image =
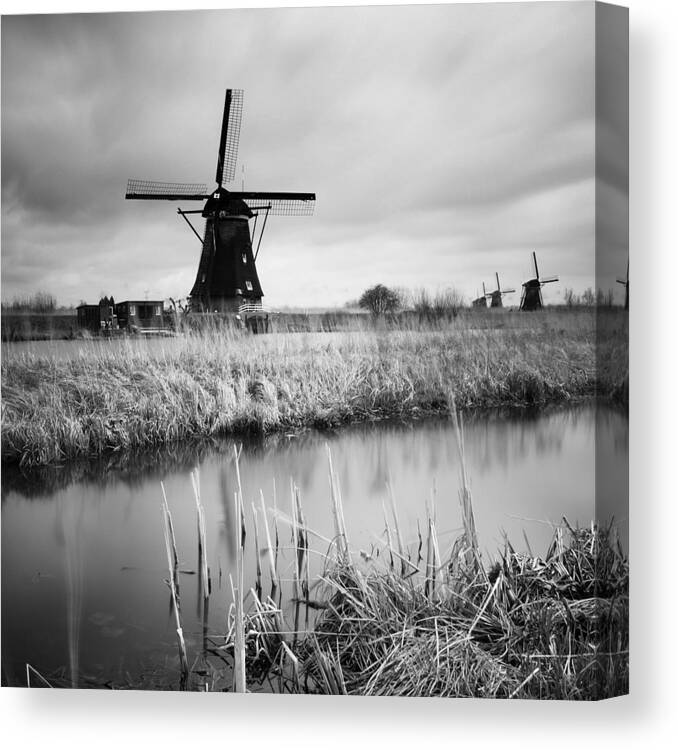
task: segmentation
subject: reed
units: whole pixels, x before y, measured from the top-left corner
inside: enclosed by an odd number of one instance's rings
[[[234,692],[243,693],[247,692],[246,670],[244,614],[243,594],[244,582],[244,550],[246,534],[243,507],[243,500],[239,466],[239,452],[234,446],[234,459],[236,470],[238,488],[234,495],[235,512],[236,556],[236,587],[234,592],[235,614],[234,663],[233,686]]]
[[[266,513],[265,501],[263,491],[260,489],[260,502],[266,545],[266,557],[268,561],[269,569],[269,574],[271,582],[271,599],[275,599],[276,592],[279,585],[279,581],[277,573],[277,565],[276,561],[277,547],[274,554]],[[277,538],[277,525],[276,527],[276,540]]]
[[[259,540],[259,533],[257,517],[257,510],[253,501],[251,504],[254,535],[255,561],[256,571],[256,593],[258,598],[261,599],[263,590],[262,585],[261,554],[261,550]]]
[[[59,464],[78,457],[97,456],[110,451],[127,452],[199,438],[321,427],[392,417],[407,418],[449,413],[448,394],[453,393],[460,411],[488,407],[535,406],[595,397],[628,401],[627,317],[611,313],[605,326],[594,313],[546,311],[539,315],[463,316],[440,325],[426,326],[404,322],[370,326],[355,332],[293,334],[247,337],[224,331],[193,333],[161,342],[92,342],[70,357],[46,357],[2,351],[2,460],[28,466]]]
[[[190,474],[197,514],[198,557],[198,567],[200,572],[199,581],[199,594],[202,594],[203,599],[206,600],[210,597],[210,576],[207,559],[207,546],[205,516],[204,506],[201,501],[199,474],[197,467]]]
[[[185,641],[182,627],[177,584],[178,568],[178,562],[171,515],[167,501],[164,487],[161,482],[163,501],[161,505],[163,520],[163,527],[169,576],[167,583],[170,588],[172,607],[174,613],[180,660],[181,677],[180,682],[181,689],[185,688],[189,672]]]
[[[423,582],[413,587],[391,568],[362,572],[353,565],[337,564],[324,579],[323,588],[328,604],[308,637],[300,642],[296,652],[312,691],[372,695],[526,698],[589,700],[623,694],[628,688],[628,567],[621,553],[610,542],[609,530],[596,527],[573,531],[568,543],[554,548],[542,559],[509,550],[501,557],[489,579],[485,570],[453,580],[450,595],[437,595]],[[592,548],[612,559],[616,573],[605,581],[607,596],[599,596],[600,578],[580,576],[581,569],[593,570]],[[327,674],[343,677],[341,689]],[[326,660],[327,653],[333,656],[331,673]]]
[[[350,563],[351,558],[346,531],[343,510],[343,505],[340,486],[338,478],[334,470],[329,445],[326,445],[326,449],[328,458],[328,469],[332,510],[334,523],[335,537],[334,541],[337,546],[339,557],[343,562]]]
[[[40,681],[41,685],[47,688],[54,688],[45,677],[37,670],[31,665],[27,663],[26,666],[26,686],[29,688],[33,687],[31,676],[32,674]]]
[[[491,565],[484,564],[478,546],[467,475],[462,469],[460,503],[464,529],[444,559],[440,556],[433,503],[427,509],[425,559],[390,536],[385,545],[396,560],[407,561],[408,569],[365,555],[356,563],[343,547],[341,493],[331,493],[331,506],[335,527],[335,543],[317,584],[317,618],[302,631],[285,629],[277,606],[261,607],[244,615],[249,642],[264,638],[269,669],[265,675],[283,691],[363,695],[434,696],[595,700],[624,694],[628,689],[628,561],[620,545],[613,525],[572,528],[564,518],[544,556],[516,551],[509,542]],[[463,460],[463,427],[458,425],[458,444]],[[300,536],[298,516],[291,521],[296,540]],[[329,454],[330,487],[334,468]]]

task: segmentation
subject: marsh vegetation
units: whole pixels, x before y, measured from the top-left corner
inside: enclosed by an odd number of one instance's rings
[[[552,311],[537,315],[508,313],[472,315],[449,319],[395,319],[365,317],[362,331],[256,336],[220,329],[189,333],[147,348],[131,342],[84,344],[69,357],[61,358],[4,350],[2,365],[2,461],[34,466],[60,463],[79,457],[96,457],[109,451],[136,450],[210,436],[333,427],[352,422],[448,413],[447,394],[453,393],[460,410],[505,406],[539,406],[594,397],[624,401],[628,398],[627,316],[617,309],[604,314],[594,311]]]

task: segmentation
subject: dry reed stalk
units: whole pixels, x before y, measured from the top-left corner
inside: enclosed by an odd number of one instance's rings
[[[208,600],[210,593],[210,588],[209,571],[207,561],[206,528],[204,507],[201,501],[199,475],[197,468],[191,471],[191,479],[196,507],[197,513],[198,549],[199,558],[200,580],[203,599]]]
[[[396,550],[392,549],[388,550],[387,544],[380,536],[372,535],[375,544],[394,555],[401,562],[401,577],[404,579],[408,579],[420,571],[419,570],[418,566],[406,557],[400,555]],[[372,559],[372,557],[363,552],[365,559]]]
[[[540,669],[541,668],[537,667],[518,685],[508,697],[510,698],[515,698],[522,689],[531,681],[533,677],[539,673]]]
[[[351,559],[345,525],[342,500],[339,482],[333,467],[330,447],[326,443],[326,449],[328,458],[331,499],[332,508],[335,530],[335,536],[338,552],[339,560],[347,564],[351,564]]]
[[[284,670],[284,665],[282,662],[283,658],[288,658],[292,664],[293,683],[294,691],[300,691],[300,684],[299,659],[292,651],[284,640],[282,640],[281,668],[280,670],[281,674],[281,681]]]
[[[428,598],[431,594],[430,584],[432,563],[431,560],[431,543],[430,522],[430,518],[427,518],[426,552],[424,583],[424,595]]]
[[[396,503],[395,494],[391,481],[387,482],[387,491],[398,544],[398,551],[401,562],[401,575],[405,576],[406,568],[404,561],[405,555],[405,546],[402,537]]]
[[[242,444],[239,449],[234,446],[234,460],[236,472],[237,484],[238,489],[237,494],[239,509],[241,544],[244,550],[246,536],[246,531],[244,511],[244,504],[240,470],[239,465],[239,460],[242,450]],[[236,522],[236,528],[239,526]]]
[[[299,488],[295,484],[295,498],[296,510],[298,517],[299,539],[301,550],[301,556],[300,573],[303,566],[304,573],[302,583],[302,591],[304,595],[306,607],[305,612],[305,626],[308,630],[309,618],[310,575],[310,562],[309,533],[301,501]]]
[[[390,566],[392,570],[394,566],[393,544],[390,526],[389,523],[385,504],[382,500],[382,510],[384,519],[386,538],[386,547],[389,553],[390,557]]]
[[[277,565],[279,549],[279,540],[278,519],[277,496],[275,477],[273,480],[273,490],[272,495],[273,505],[274,521],[275,543],[275,568],[277,572]]]
[[[330,651],[323,651],[316,640],[314,643],[316,651],[316,660],[326,693],[332,695],[346,695],[347,691],[342,668],[340,660]]]
[[[294,485],[291,479],[290,483],[291,517],[292,546],[293,548],[293,599],[297,601],[300,597],[300,562],[299,558],[300,552],[298,528],[298,522],[294,490]]]
[[[241,693],[246,693],[246,676],[244,618],[243,597],[244,575],[243,565],[244,549],[244,540],[242,530],[242,504],[237,491],[234,495],[236,522],[235,526],[236,538],[236,584],[234,592],[235,612],[234,667],[234,692]],[[236,466],[238,458],[236,451]]]
[[[256,584],[255,584],[257,596],[260,599],[262,595],[262,582],[261,584],[262,574],[260,560],[261,554],[259,541],[259,537],[257,517],[257,511],[254,502],[251,502],[254,532],[256,576]]]
[[[457,413],[453,395],[449,400],[460,463],[460,486],[459,495],[466,547],[465,554],[470,553],[471,558],[467,563],[472,563],[476,570],[486,578],[486,573],[482,564],[478,543],[472,495],[468,478],[465,459],[463,425],[461,418]]]
[[[169,510],[164,484],[161,480],[160,484],[163,497],[163,505],[165,512],[165,518],[167,519],[169,534],[171,542],[172,553],[175,570],[177,568],[179,563],[176,545],[176,541],[171,514]]]
[[[439,563],[440,557],[439,553],[435,523],[433,518],[429,517],[429,536],[431,556],[430,565],[431,597],[434,598],[436,594],[437,578],[437,574],[439,567]]]
[[[26,662],[26,679],[27,687],[30,688],[32,687],[31,682],[31,673],[35,674],[48,688],[53,688],[53,687],[44,676],[39,673],[33,666]]]
[[[170,588],[173,608],[175,615],[175,620],[181,667],[181,684],[184,688],[189,672],[185,642],[183,633],[176,582],[177,570],[177,564],[172,562],[176,557],[176,547],[173,540],[173,533],[171,516],[163,486],[163,502],[161,506],[163,518],[163,527],[167,559],[169,575],[168,584]]]
[[[271,598],[275,599],[275,593],[279,584],[276,566],[276,561],[272,546],[267,517],[263,491],[260,490],[260,502],[266,541],[266,549],[272,588],[271,594]]]

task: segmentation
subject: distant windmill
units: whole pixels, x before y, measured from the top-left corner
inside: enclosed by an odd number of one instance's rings
[[[483,287],[483,295],[472,300],[472,307],[482,307],[487,308],[487,299],[489,295],[486,292],[484,281],[482,285]]]
[[[626,280],[617,278],[617,283],[622,284],[625,288],[625,300],[624,309],[627,310],[629,309],[629,262],[627,259],[627,269]]]
[[[523,290],[520,306],[520,310],[527,311],[531,311],[538,310],[543,308],[543,301],[541,292],[541,288],[544,284],[558,281],[558,277],[554,276],[545,278],[540,278],[535,251],[533,257],[535,277],[522,284]]]
[[[187,222],[203,246],[195,282],[190,293],[191,307],[196,310],[226,312],[261,308],[262,291],[255,264],[268,214],[287,215],[309,215],[313,213],[315,193],[257,192],[229,191],[223,187],[223,182],[231,182],[235,177],[243,99],[243,90],[227,88],[218,153],[216,175],[217,188],[208,194],[206,184],[157,182],[137,180],[128,180],[126,199],[185,201],[206,201],[202,209],[178,212]],[[201,214],[206,221],[202,237],[191,223],[187,214]],[[253,241],[256,231],[257,219],[260,214],[264,215],[256,250],[253,254]],[[249,222],[253,218],[254,225],[251,236]]]
[[[503,303],[502,299],[503,295],[508,294],[515,293],[515,289],[506,289],[502,290],[500,286],[499,276],[497,272],[495,272],[496,279],[497,283],[497,289],[490,293],[491,303],[491,308],[499,307],[503,307]]]

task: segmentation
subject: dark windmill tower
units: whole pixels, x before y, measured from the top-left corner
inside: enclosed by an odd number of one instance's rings
[[[622,284],[625,288],[625,300],[624,309],[628,311],[629,309],[629,263],[627,259],[627,269],[626,280],[617,278],[617,283]]]
[[[543,308],[543,301],[541,292],[541,288],[544,284],[558,281],[558,277],[554,276],[540,279],[538,266],[535,252],[533,252],[533,258],[535,273],[535,277],[522,284],[523,290],[520,306],[520,310],[527,311],[539,310]]]
[[[497,272],[495,272],[496,279],[497,283],[497,289],[490,293],[491,302],[490,307],[493,308],[503,307],[503,303],[502,299],[503,295],[515,293],[515,289],[506,289],[502,290],[500,286],[499,276]]]
[[[268,214],[294,216],[309,215],[313,213],[315,193],[261,192],[229,191],[224,186],[224,182],[231,182],[235,176],[243,101],[243,90],[227,88],[218,151],[216,174],[216,188],[209,194],[205,184],[160,182],[136,180],[128,180],[126,199],[182,201],[205,201],[202,209],[190,211],[178,210],[201,242],[202,250],[195,282],[190,293],[191,309],[204,312],[243,312],[251,314],[261,309],[262,290],[255,265]],[[202,238],[190,221],[188,214],[201,214],[206,221]],[[253,249],[259,215],[263,215],[255,253]],[[250,234],[250,220],[254,226]]]
[[[485,286],[484,281],[482,285],[483,287],[483,295],[472,300],[472,307],[478,307],[487,308],[487,299],[489,295],[486,292]]]

